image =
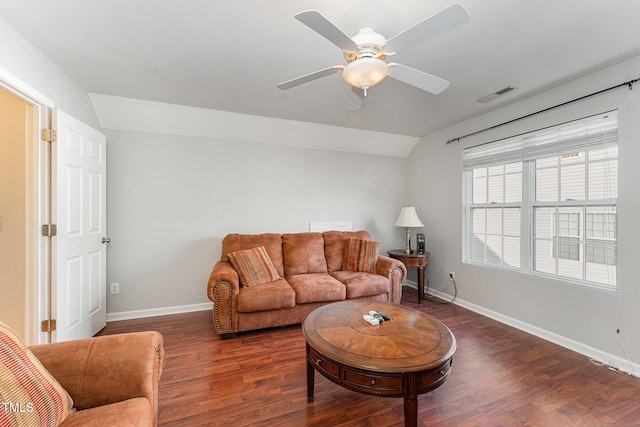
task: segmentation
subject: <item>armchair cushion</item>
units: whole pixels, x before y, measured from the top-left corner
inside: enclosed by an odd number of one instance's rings
[[[73,410],[73,400],[57,380],[51,375],[11,328],[0,321],[0,396],[3,406],[0,410],[0,426],[29,426],[40,425],[59,426]]]
[[[352,271],[375,273],[378,257],[380,242],[376,242],[369,240],[350,238],[345,239],[345,249],[343,270]]]
[[[268,255],[264,246],[261,246],[253,248],[230,253],[227,256],[229,260],[237,272],[242,286],[249,287],[275,281],[280,278],[275,268]]]

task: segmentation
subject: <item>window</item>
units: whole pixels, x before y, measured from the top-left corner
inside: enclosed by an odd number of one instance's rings
[[[614,111],[463,150],[465,217],[465,262],[519,271],[607,289],[615,289],[617,285],[617,195],[618,180],[617,115]]]

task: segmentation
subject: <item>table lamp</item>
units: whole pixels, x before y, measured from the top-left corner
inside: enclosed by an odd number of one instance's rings
[[[410,228],[419,227],[424,227],[424,225],[418,217],[416,212],[415,207],[403,207],[400,212],[399,216],[394,225],[397,227],[406,227],[406,235],[405,254],[411,254],[410,239]]]

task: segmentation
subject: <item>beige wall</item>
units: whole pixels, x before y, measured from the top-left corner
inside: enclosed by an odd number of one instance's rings
[[[4,90],[0,88],[0,319],[16,330],[21,336],[25,336],[25,231],[25,170],[26,112],[33,107]]]

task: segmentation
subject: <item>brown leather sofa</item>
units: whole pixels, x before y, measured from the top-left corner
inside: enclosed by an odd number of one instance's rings
[[[72,397],[76,411],[68,416],[60,426],[156,426],[158,413],[158,385],[162,370],[164,352],[162,335],[157,332],[138,332],[133,333],[95,337],[87,339],[32,346],[30,349],[43,365]]]
[[[311,311],[325,304],[346,299],[365,299],[397,303],[401,301],[402,284],[406,278],[406,268],[402,262],[379,254],[375,273],[343,270],[345,239],[350,238],[368,240],[372,239],[367,231],[346,232],[329,231],[324,233],[260,234],[230,234],[223,239],[221,259],[215,264],[209,278],[207,291],[209,299],[213,302],[213,321],[215,330],[223,339],[235,337],[238,332],[301,323]],[[269,257],[280,276],[280,280],[249,287],[241,287],[237,271],[229,261],[228,253],[264,246]]]

